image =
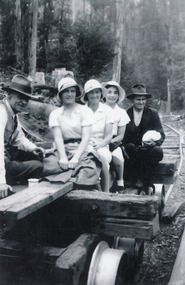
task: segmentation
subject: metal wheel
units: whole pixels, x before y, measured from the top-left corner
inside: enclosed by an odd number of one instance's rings
[[[119,237],[115,237],[114,240],[113,247],[117,249],[121,249],[125,250],[128,255],[128,259],[130,260],[134,260],[134,263],[141,263],[144,251],[144,241],[139,239],[129,238]]]
[[[144,241],[139,239],[129,238],[120,237],[116,237],[114,238],[113,247],[124,250],[128,255],[128,259],[126,276],[126,280],[131,281],[133,282],[131,283],[132,285],[136,276],[139,272],[141,264],[143,258],[144,250]]]
[[[154,195],[158,197],[159,197],[159,204],[158,208],[159,212],[159,218],[161,221],[161,219],[163,215],[165,203],[165,186],[162,184],[154,184]]]
[[[125,269],[127,264],[127,255],[125,251],[124,250],[114,249],[110,248],[107,242],[103,241],[101,241],[97,246],[93,254],[89,269],[88,276],[87,285],[118,285],[120,284],[125,285],[124,280]]]

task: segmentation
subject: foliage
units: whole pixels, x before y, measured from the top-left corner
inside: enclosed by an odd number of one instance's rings
[[[172,109],[180,109],[184,108],[185,98],[184,92],[185,88],[185,50],[184,46],[185,36],[185,4],[184,0],[136,0],[113,0],[77,0],[73,2],[72,0],[38,0],[39,6],[37,50],[37,70],[47,73],[51,73],[56,67],[63,67],[74,72],[76,78],[82,83],[92,76],[104,81],[112,78],[112,66],[114,55],[115,36],[116,22],[116,3],[124,2],[125,6],[124,15],[124,36],[122,52],[122,66],[120,82],[127,92],[129,92],[131,85],[137,82],[143,82],[152,94],[155,100],[167,100],[167,81],[170,81],[170,88],[172,96]],[[0,0],[0,63],[16,68],[18,65],[16,61],[15,46],[15,0]],[[22,28],[21,32],[23,64],[21,67],[22,72],[28,73],[28,56],[30,32],[30,7],[32,0],[20,0],[21,4],[21,24]]]
[[[99,76],[109,62],[112,62],[113,56],[113,37],[110,31],[109,26],[104,23],[91,20],[86,18],[87,19],[82,19],[78,20],[75,24],[74,36],[76,37],[76,49],[77,51],[76,55],[77,69],[79,78],[83,79],[83,81],[87,80],[91,77],[95,77]]]

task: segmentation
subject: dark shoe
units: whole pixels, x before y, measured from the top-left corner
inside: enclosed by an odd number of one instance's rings
[[[8,189],[8,196],[10,196],[16,193],[17,192],[11,191],[13,190]]]
[[[124,186],[116,186],[116,192],[123,194],[125,193]]]

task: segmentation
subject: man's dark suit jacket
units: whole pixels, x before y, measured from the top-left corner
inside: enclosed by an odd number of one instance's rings
[[[142,143],[142,138],[145,133],[150,130],[155,130],[161,134],[161,139],[155,143],[157,144],[155,145],[159,146],[164,142],[165,136],[161,122],[157,111],[153,109],[146,107],[144,107],[143,114],[141,121],[138,127],[135,125],[134,120],[133,111],[133,107],[132,107],[127,110],[127,112],[131,120],[126,126],[126,129],[123,141],[123,145],[125,145],[128,143],[132,143],[137,146],[141,145]]]

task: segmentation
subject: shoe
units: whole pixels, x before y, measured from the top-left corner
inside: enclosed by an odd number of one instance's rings
[[[124,186],[116,186],[116,192],[123,194],[125,193],[125,191]]]
[[[10,196],[16,193],[17,192],[11,191],[13,190],[8,189],[8,195],[6,196]]]

